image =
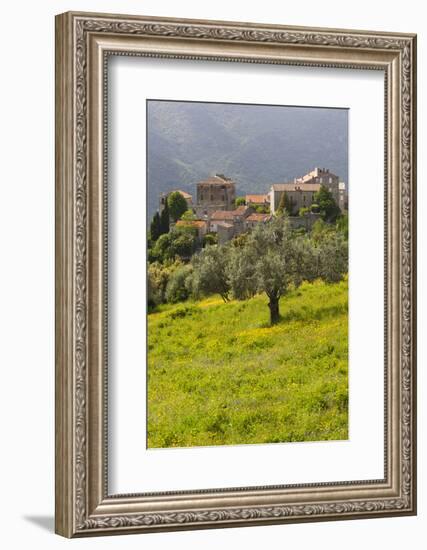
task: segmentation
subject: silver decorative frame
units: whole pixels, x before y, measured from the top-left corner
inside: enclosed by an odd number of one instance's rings
[[[56,410],[56,532],[66,537],[293,522],[406,515],[416,514],[416,324],[416,219],[415,215],[416,137],[416,35],[324,29],[82,13],[66,13],[56,17]],[[306,484],[295,486],[259,487],[127,495],[109,495],[107,486],[106,419],[105,266],[106,143],[105,128],[106,106],[106,60],[109,55],[133,55],[253,63],[294,64],[305,66],[364,68],[385,71],[386,252],[386,381],[385,479],[340,483]]]

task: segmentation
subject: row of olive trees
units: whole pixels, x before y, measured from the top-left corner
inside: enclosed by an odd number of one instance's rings
[[[225,301],[231,296],[238,299],[245,299],[260,293],[265,293],[269,299],[270,318],[271,324],[277,323],[280,317],[279,308],[279,300],[289,289],[298,287],[304,280],[311,281],[320,278],[327,282],[338,282],[348,270],[348,246],[344,235],[338,231],[325,231],[316,240],[307,235],[297,234],[291,230],[285,217],[279,217],[266,224],[260,224],[236,245],[232,243],[222,247],[209,247],[193,258],[193,293],[201,294],[219,293]]]
[[[311,234],[299,234],[291,230],[286,217],[279,217],[266,224],[260,224],[252,231],[222,246],[209,246],[193,256],[191,263],[186,265],[178,263],[168,266],[150,265],[149,278],[149,289],[157,289],[157,303],[164,301],[174,302],[184,300],[190,297],[198,298],[202,296],[218,293],[226,303],[231,297],[238,299],[247,299],[259,293],[265,293],[268,298],[271,324],[277,323],[280,317],[279,300],[289,289],[298,287],[304,280],[311,281],[320,278],[327,282],[338,282],[348,270],[348,246],[344,233],[326,224],[322,224]]]

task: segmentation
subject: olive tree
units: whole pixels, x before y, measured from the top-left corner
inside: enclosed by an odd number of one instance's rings
[[[315,261],[313,263],[314,268],[312,274],[312,279],[319,278],[328,283],[334,283],[340,281],[345,273],[348,271],[348,243],[342,233],[334,231],[321,240],[313,249]]]
[[[245,299],[258,293],[265,293],[269,299],[270,321],[272,325],[280,320],[279,299],[292,288],[299,287],[304,280],[312,281],[320,277],[327,282],[339,281],[347,270],[348,255],[346,242],[339,234],[335,233],[317,245],[308,235],[298,234],[291,230],[286,216],[275,219],[265,224],[260,224],[250,233],[242,246],[230,248],[226,271],[227,280],[234,297],[238,299]]]
[[[255,294],[264,292],[269,300],[270,318],[271,324],[277,323],[280,317],[279,308],[279,300],[289,289],[291,285],[298,286],[305,278],[306,266],[310,265],[309,253],[311,249],[308,240],[294,234],[290,228],[286,216],[275,219],[265,224],[260,224],[255,227],[241,247],[234,247],[231,251],[227,269],[227,276],[233,295],[239,299],[245,299]]]
[[[218,293],[226,303],[229,299],[230,286],[227,277],[227,268],[229,253],[229,246],[223,246],[211,245],[203,249],[197,254],[193,255],[192,262],[193,267],[192,286],[193,294],[196,296]]]
[[[170,276],[166,287],[165,296],[166,303],[174,303],[184,301],[190,297],[192,290],[192,273],[193,269],[191,264],[183,264],[173,271]]]

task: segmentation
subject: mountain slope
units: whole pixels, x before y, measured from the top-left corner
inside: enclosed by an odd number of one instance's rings
[[[223,173],[237,181],[237,195],[266,192],[272,182],[285,181],[303,175],[317,166],[326,167],[347,181],[348,146],[347,127],[348,111],[343,109],[310,108],[162,101],[151,101],[148,104],[148,209],[150,218],[158,206],[158,194],[178,187],[194,195],[197,181],[215,173]]]

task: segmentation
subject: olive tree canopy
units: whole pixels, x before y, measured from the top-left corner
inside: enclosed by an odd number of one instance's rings
[[[341,236],[334,233],[331,238],[327,238],[317,245],[306,235],[298,235],[291,230],[286,215],[263,224],[258,224],[248,236],[242,246],[230,248],[228,261],[226,267],[226,278],[234,297],[241,299],[245,299],[255,294],[264,292],[269,300],[270,318],[271,324],[277,323],[280,317],[279,308],[279,299],[292,287],[297,287],[305,280],[312,281],[317,278],[321,278],[328,282],[339,281],[347,270],[347,244]]]

